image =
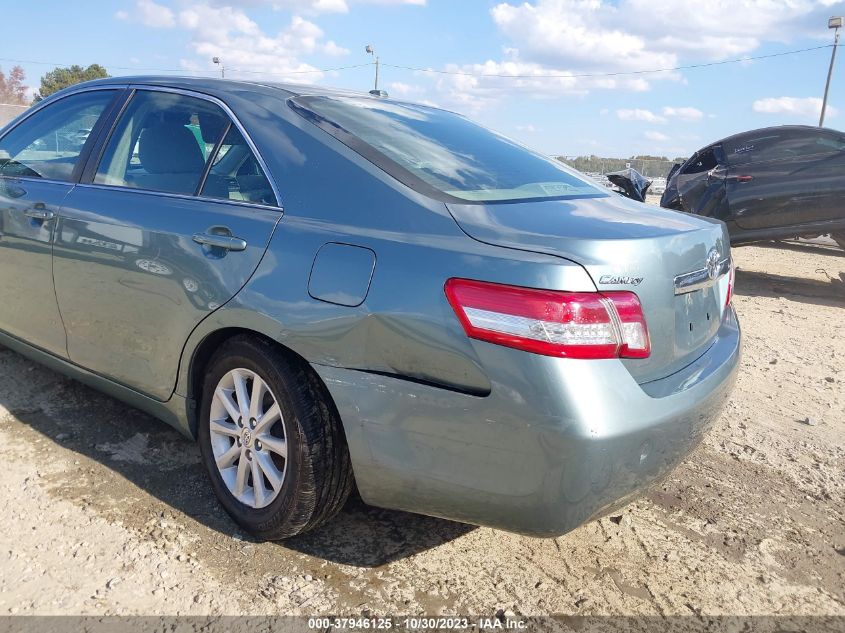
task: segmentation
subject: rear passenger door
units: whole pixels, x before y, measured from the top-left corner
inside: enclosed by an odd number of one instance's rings
[[[816,158],[807,143],[806,134],[800,131],[770,129],[735,140],[727,152],[729,166],[726,189],[731,215],[739,227],[746,230],[775,228],[801,223],[811,206],[812,190],[810,183]]]
[[[845,220],[845,134],[831,130],[814,130],[810,148],[813,155],[812,161],[808,166],[805,181],[808,191],[806,208],[798,220],[799,223],[809,223]]]
[[[54,273],[57,298],[67,332],[68,355],[74,363],[162,401],[173,393],[181,351],[190,333],[202,319],[227,302],[245,284],[258,265],[281,213],[276,194],[262,163],[240,127],[214,98],[186,92],[138,87],[93,155],[80,184],[67,196],[57,224],[54,251]]]

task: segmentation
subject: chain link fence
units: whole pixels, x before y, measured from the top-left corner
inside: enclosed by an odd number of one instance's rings
[[[576,157],[564,156],[557,156],[558,160],[584,173],[603,175],[607,173],[621,170],[629,167],[635,169],[640,173],[650,179],[659,178],[665,178],[674,164],[674,160],[605,158],[594,156],[580,156]]]
[[[633,168],[653,182],[649,189],[649,194],[661,195],[666,185],[666,177],[673,166],[677,162],[684,162],[680,157],[676,160],[632,158],[628,159],[606,158],[595,156],[558,156],[557,159],[569,166],[591,177],[601,184],[607,187],[613,187],[604,174],[629,168]]]

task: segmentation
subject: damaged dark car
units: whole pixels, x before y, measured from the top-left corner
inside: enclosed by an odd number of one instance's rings
[[[830,129],[805,126],[778,126],[749,131],[723,139],[700,150],[682,164],[674,166],[667,178],[667,184],[660,206],[719,219],[727,224],[732,245],[764,240],[830,235],[845,249],[845,133]]]

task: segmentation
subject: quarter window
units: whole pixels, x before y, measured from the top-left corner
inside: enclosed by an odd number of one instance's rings
[[[0,175],[17,177],[40,178],[69,182],[83,149],[97,121],[114,97],[115,90],[99,90],[80,93],[63,98],[35,113],[15,127],[0,140]]]
[[[201,192],[203,196],[257,203],[276,206],[277,202],[269,181],[263,172],[255,156],[241,133],[235,126],[231,125],[213,160],[208,176]]]
[[[216,105],[205,100],[167,92],[139,91],[132,99],[119,121],[107,145],[94,180],[95,183],[181,194],[194,194],[199,187],[209,154],[218,143],[229,123],[227,115]]]

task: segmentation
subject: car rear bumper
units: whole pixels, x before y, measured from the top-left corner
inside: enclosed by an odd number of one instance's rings
[[[358,487],[364,500],[373,505],[410,511],[537,536],[558,536],[611,509],[670,472],[698,443],[719,414],[731,390],[739,363],[741,335],[736,317],[731,308],[710,348],[692,364],[667,378],[639,385],[619,360],[584,361],[540,356],[479,342],[475,348],[494,385],[489,396],[479,397],[403,379],[339,368],[315,365],[334,399],[344,424]]]

